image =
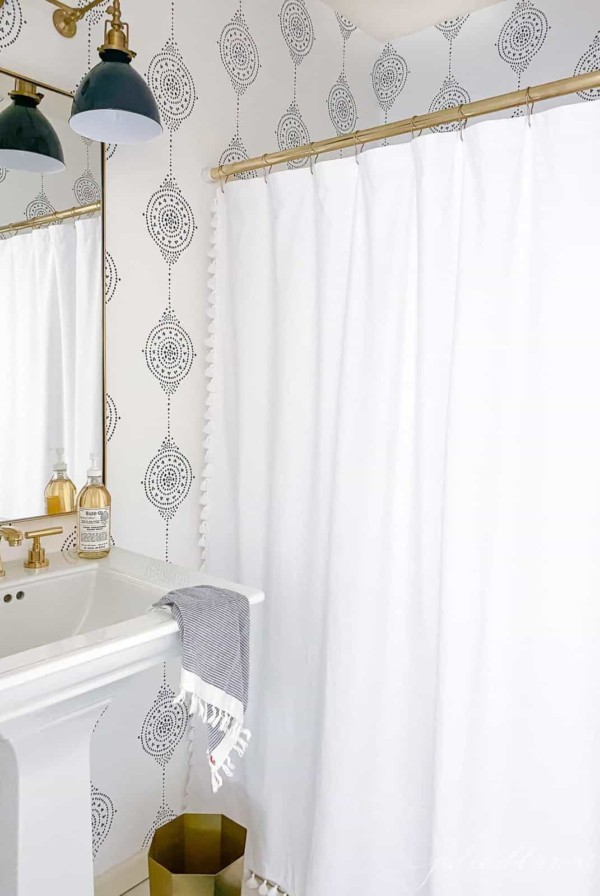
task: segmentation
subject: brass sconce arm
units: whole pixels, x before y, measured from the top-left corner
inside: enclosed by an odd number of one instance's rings
[[[85,5],[77,8],[71,7],[59,0],[48,0],[46,1],[57,7],[53,14],[53,22],[57,31],[64,37],[71,38],[75,36],[77,32],[77,23],[91,10],[104,1],[102,0],[93,0]],[[3,0],[0,0],[0,5],[2,5]]]

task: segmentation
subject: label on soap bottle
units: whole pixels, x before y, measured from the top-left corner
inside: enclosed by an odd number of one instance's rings
[[[83,552],[91,552],[108,551],[110,547],[110,508],[90,509],[79,508],[79,550]]]

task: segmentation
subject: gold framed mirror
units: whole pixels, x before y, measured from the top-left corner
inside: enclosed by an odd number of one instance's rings
[[[0,361],[4,373],[0,396],[0,524],[73,512],[72,497],[85,483],[91,454],[100,457],[106,482],[106,354],[105,211],[106,177],[104,145],[79,136],[69,127],[72,93],[0,66]],[[28,116],[25,128],[12,120],[26,106]],[[40,137],[25,145],[40,121]],[[47,486],[67,478],[73,486]],[[18,152],[10,142],[15,133],[19,139]]]

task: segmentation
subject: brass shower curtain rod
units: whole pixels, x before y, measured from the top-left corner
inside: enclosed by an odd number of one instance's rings
[[[215,181],[222,181],[239,174],[272,167],[279,164],[313,157],[347,148],[358,148],[369,143],[450,123],[464,123],[471,118],[523,106],[532,107],[535,103],[600,87],[600,70],[579,75],[429,113],[315,142],[291,149],[273,152],[252,158],[210,168],[210,176]]]
[[[101,200],[87,205],[80,206],[65,210],[57,211],[30,219],[6,225],[0,226],[0,235],[17,232],[29,229],[35,229],[82,216],[100,212],[102,207]]]

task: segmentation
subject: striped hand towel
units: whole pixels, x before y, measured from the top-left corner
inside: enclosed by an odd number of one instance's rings
[[[175,702],[183,703],[189,701],[189,715],[198,713],[208,728],[208,755],[214,793],[223,783],[221,772],[230,778],[235,768],[229,755],[234,751],[242,757],[252,734],[243,726],[248,700],[249,676],[249,637],[250,623],[249,604],[247,598],[235,592],[210,586],[195,586],[173,591],[161,598],[153,607],[170,607],[179,628],[182,645],[181,691]]]

